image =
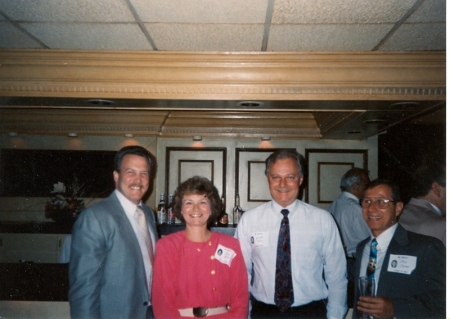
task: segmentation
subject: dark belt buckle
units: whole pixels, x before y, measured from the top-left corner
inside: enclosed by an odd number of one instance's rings
[[[193,313],[194,317],[203,318],[201,317],[206,317],[209,311],[209,309],[208,308],[200,307],[194,307],[193,309]]]

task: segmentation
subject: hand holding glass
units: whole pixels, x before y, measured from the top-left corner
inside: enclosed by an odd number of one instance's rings
[[[376,287],[375,286],[375,280],[374,278],[370,278],[366,276],[361,276],[358,283],[359,287],[359,291],[361,296],[375,296]],[[369,318],[369,315],[363,312],[362,317],[363,319]]]
[[[374,278],[370,278],[366,276],[361,276],[359,279],[359,287],[360,295],[365,296],[375,296],[375,290],[376,292],[375,284],[375,280]]]

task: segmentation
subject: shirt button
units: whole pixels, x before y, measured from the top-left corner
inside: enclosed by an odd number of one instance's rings
[[[200,248],[197,248],[197,251],[200,252],[201,251]]]
[[[212,291],[216,291],[216,288],[212,288]]]
[[[208,244],[210,247],[212,245],[211,241],[209,241]]]
[[[212,270],[211,273],[213,276],[215,274],[215,270]]]
[[[214,255],[211,255],[210,258],[212,260],[214,260]]]

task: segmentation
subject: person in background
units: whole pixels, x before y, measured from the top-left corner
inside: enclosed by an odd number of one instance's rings
[[[403,208],[399,187],[387,180],[375,180],[370,183],[362,200],[363,216],[371,231],[371,236],[357,246],[357,258],[355,264],[355,274],[362,276],[373,276],[375,280],[375,296],[363,296],[358,286],[358,280],[355,280],[355,298],[354,303],[357,307],[353,313],[353,318],[360,318],[361,312],[376,318],[445,318],[446,293],[445,284],[445,248],[442,242],[435,238],[407,231],[396,222]]]
[[[217,190],[209,180],[203,177],[195,176],[180,184],[174,194],[173,205],[173,211],[175,215],[185,226],[185,230],[168,235],[159,240],[156,249],[152,298],[155,317],[159,319],[193,317],[232,318],[243,319],[248,317],[248,296],[247,274],[243,258],[238,241],[231,236],[216,232],[211,232],[210,228],[220,214],[221,201]]]
[[[404,208],[400,218],[399,223],[407,230],[437,238],[446,244],[446,220],[445,216],[446,210],[446,174],[445,165],[441,163],[432,163],[430,162],[419,167],[415,174],[414,183],[414,187],[415,191],[412,198]]]
[[[369,174],[367,170],[359,168],[352,168],[344,174],[341,179],[340,186],[342,193],[329,207],[329,211],[337,222],[346,253],[347,259],[347,268],[349,281],[353,281],[353,275],[354,263],[356,251],[356,247],[358,243],[370,236],[370,230],[364,220],[362,214],[362,210],[360,202],[369,181]]]
[[[154,212],[141,201],[149,188],[151,162],[151,154],[142,146],[127,146],[118,151],[115,157],[113,176],[116,190],[106,199],[89,207],[80,214],[73,228],[71,251],[69,266],[69,297],[71,318],[131,318],[135,319],[154,318],[150,304],[150,292],[155,245],[157,238]]]
[[[251,305],[251,318],[344,318],[347,311],[347,287],[345,254],[336,224],[331,215],[326,211],[298,200],[299,188],[303,181],[303,157],[294,150],[277,150],[266,159],[266,175],[272,200],[244,213],[238,224],[235,235],[239,240],[244,257],[250,281]]]

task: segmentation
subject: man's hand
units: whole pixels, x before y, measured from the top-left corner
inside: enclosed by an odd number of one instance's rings
[[[394,310],[393,305],[390,299],[385,298],[381,297],[368,297],[360,296],[357,305],[357,309],[373,317],[383,319],[394,318]]]

